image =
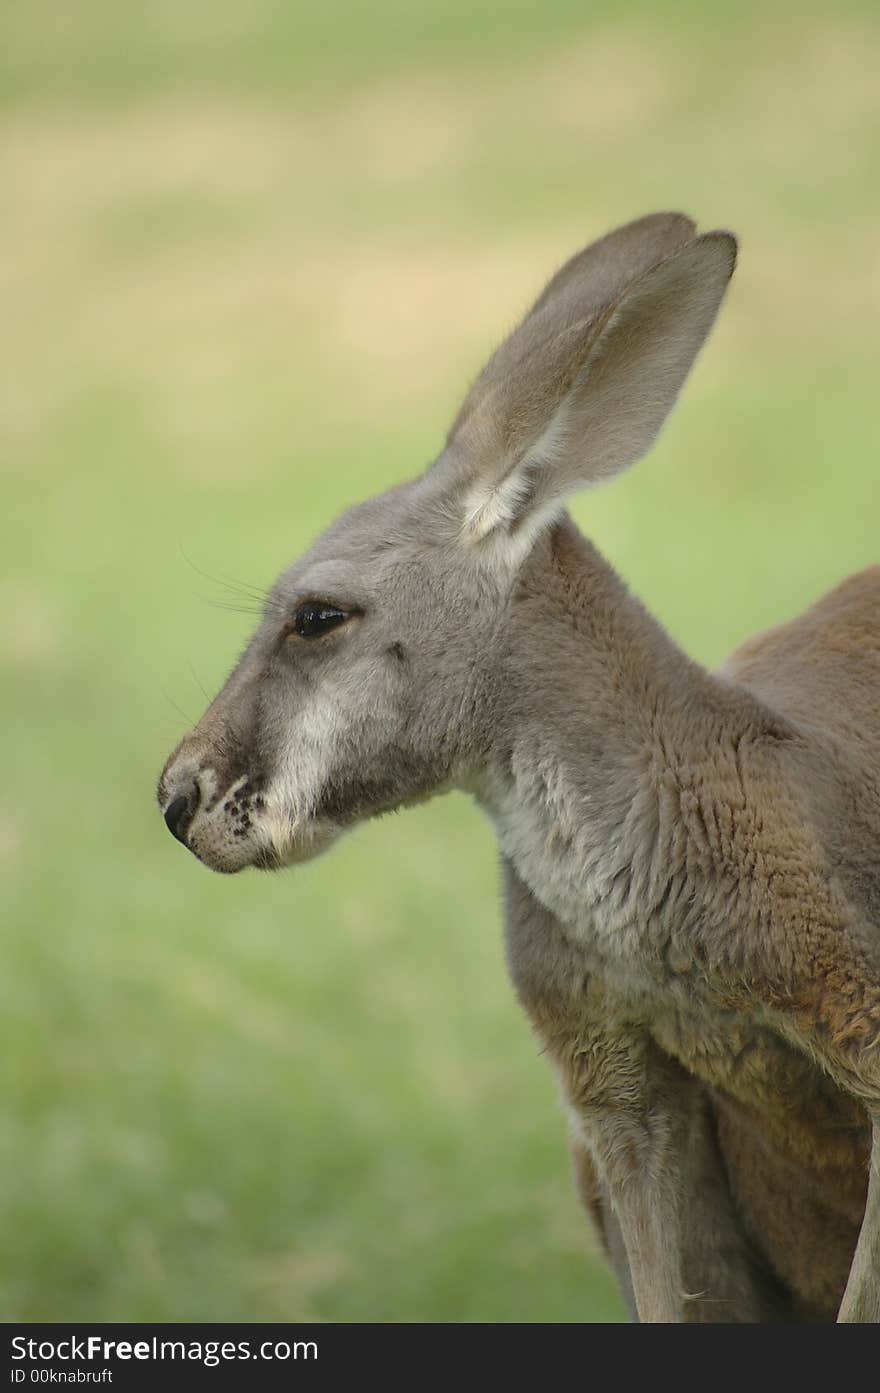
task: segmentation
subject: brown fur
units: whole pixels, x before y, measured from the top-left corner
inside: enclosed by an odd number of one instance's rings
[[[865,1208],[870,1129],[863,1101],[876,1099],[880,936],[855,915],[840,881],[859,886],[877,874],[877,854],[866,807],[864,843],[853,836],[853,809],[870,798],[880,767],[876,694],[880,689],[880,569],[852,578],[793,623],[750,642],[727,664],[723,682],[698,673],[626,594],[604,563],[572,530],[561,529],[535,561],[526,585],[543,611],[543,634],[554,612],[575,627],[594,667],[598,652],[632,746],[641,747],[655,797],[665,805],[665,867],[679,863],[695,905],[694,921],[678,916],[667,935],[648,929],[640,950],[659,986],[637,1014],[649,1031],[627,1043],[632,1004],[584,973],[580,957],[560,933],[554,954],[534,947],[535,926],[512,940],[511,963],[523,1003],[561,1074],[562,1092],[577,1110],[621,1112],[621,1078],[634,1077],[637,1106],[658,1089],[687,1098],[687,1086],[666,1074],[676,1060],[705,1099],[737,1225],[765,1273],[786,1295],[788,1318],[833,1319],[840,1304]],[[834,872],[820,832],[847,814],[847,875]],[[724,913],[699,901],[700,885],[720,882],[724,895]],[[663,999],[663,982],[693,982],[691,1002]],[[842,763],[836,741],[856,731],[861,758]],[[850,687],[845,679],[852,654],[865,680]],[[603,739],[614,742],[614,725],[602,714]],[[607,1093],[594,1065],[600,1056],[608,1077]],[[641,1176],[644,1159],[635,1149],[629,1162]],[[601,1207],[594,1185],[590,1208]]]
[[[735,240],[726,232],[700,235],[682,214],[658,214],[618,230],[577,255],[557,275],[469,392],[442,455],[425,477],[349,512],[276,585],[262,623],[224,690],[168,763],[158,793],[171,831],[216,870],[279,866],[316,854],[355,821],[456,785],[472,792],[495,824],[507,872],[507,956],[518,993],[554,1066],[569,1118],[580,1191],[600,1226],[630,1308],[643,1320],[880,1320],[880,568],[851,578],[797,620],[747,643],[718,675],[704,671],[677,648],[563,513],[569,492],[623,470],[649,449],[713,323],[735,264]],[[325,597],[341,621],[324,637],[297,636],[298,605]]]

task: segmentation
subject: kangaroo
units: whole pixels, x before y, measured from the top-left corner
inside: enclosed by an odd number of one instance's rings
[[[423,475],[347,512],[273,587],[257,630],[224,687],[166,763],[157,795],[170,832],[212,870],[276,869],[316,856],[359,821],[456,787],[470,792],[495,826],[504,871],[507,955],[515,988],[555,1072],[569,1123],[577,1187],[598,1229],[633,1319],[657,1322],[880,1321],[880,566],[849,578],[798,618],[748,642],[715,674],[682,653],[565,513],[573,491],[611,478],[650,449],[714,321],[736,263],[736,240],[726,231],[701,234],[684,214],[658,213],[610,232],[565,263],[472,386],[438,457]]]

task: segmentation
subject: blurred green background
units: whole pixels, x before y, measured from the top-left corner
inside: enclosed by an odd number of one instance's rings
[[[555,1087],[505,980],[492,834],[461,796],[364,829],[315,866],[279,877],[214,878],[169,839],[153,802],[153,783],[167,753],[228,671],[252,621],[217,604],[231,596],[202,572],[264,586],[345,506],[415,472],[434,455],[465,383],[557,264],[586,240],[639,213],[675,205],[742,234],[740,271],[717,333],[655,455],[612,489],[577,502],[575,515],[689,651],[713,664],[750,632],[786,618],[848,572],[878,559],[877,323],[880,312],[880,17],[876,4],[518,3],[163,0],[148,5],[36,0],[6,12],[0,64],[0,280],[2,284],[2,898],[0,1189],[0,1317],[7,1320],[617,1320],[622,1308],[574,1201]]]

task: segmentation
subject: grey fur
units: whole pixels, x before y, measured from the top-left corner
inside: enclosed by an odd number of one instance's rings
[[[161,807],[186,799],[188,846],[217,871],[280,866],[318,853],[355,822],[455,786],[472,792],[494,823],[507,870],[507,938],[511,975],[556,1071],[571,1124],[579,1186],[641,1320],[711,1320],[880,1319],[880,1185],[876,1172],[865,1208],[870,1119],[880,1116],[880,569],[854,577],[796,621],[745,646],[719,675],[709,675],[679,651],[562,511],[567,494],[622,470],[650,447],[712,325],[735,262],[729,234],[699,235],[682,214],[657,214],[609,234],[563,267],[472,388],[439,459],[424,476],[348,513],[278,582],[257,632],[222,692],[168,761],[158,789]],[[306,599],[332,602],[352,617],[317,639],[291,633],[291,618]],[[784,1213],[792,1195],[801,1206],[797,1233]]]

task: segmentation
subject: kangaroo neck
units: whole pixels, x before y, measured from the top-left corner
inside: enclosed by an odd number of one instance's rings
[[[576,935],[614,933],[636,913],[644,919],[669,896],[670,845],[678,824],[663,803],[674,798],[678,772],[704,757],[700,752],[735,746],[737,730],[754,721],[754,705],[745,694],[711,677],[684,655],[567,518],[542,540],[521,574],[511,605],[504,683],[500,683],[497,737],[476,794],[495,827],[500,846],[532,893]]]

